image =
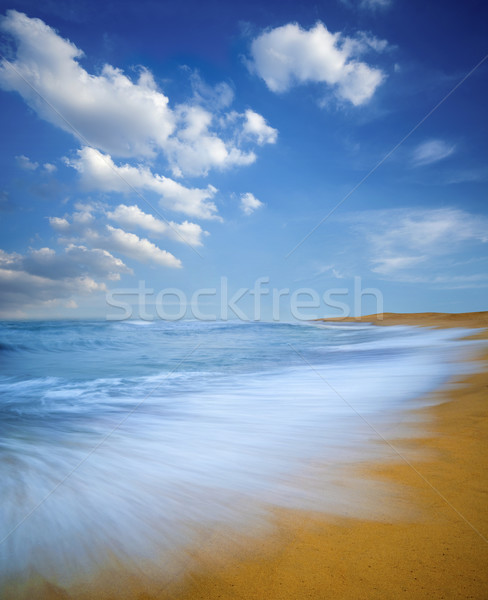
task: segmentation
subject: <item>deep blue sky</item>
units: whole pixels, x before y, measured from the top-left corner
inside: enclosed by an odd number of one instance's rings
[[[134,287],[141,280],[157,291],[176,287],[189,299],[198,288],[219,288],[222,276],[228,278],[229,293],[250,286],[260,277],[269,278],[266,288],[312,288],[319,296],[334,289],[350,290],[342,298],[353,312],[353,282],[381,291],[385,311],[466,311],[486,309],[488,244],[487,186],[488,126],[486,109],[488,60],[475,70],[316,230],[315,226],[488,54],[488,7],[484,1],[422,3],[415,0],[330,0],[326,2],[179,2],[2,2],[0,96],[1,317],[103,317],[107,314],[106,291]],[[306,313],[312,316],[338,313],[322,303]],[[218,310],[219,297],[206,296],[207,313]],[[359,309],[365,313],[377,309],[371,295]],[[269,295],[263,301],[263,318],[272,318]],[[251,315],[252,299],[247,293],[240,304]],[[290,317],[289,300],[283,299],[281,317]]]

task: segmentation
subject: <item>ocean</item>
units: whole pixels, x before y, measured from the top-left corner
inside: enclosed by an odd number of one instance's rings
[[[403,327],[376,327],[364,324],[295,324],[185,321],[177,322],[58,322],[4,322],[0,324],[0,569],[2,582],[36,576],[64,586],[104,569],[108,562],[141,571],[159,564],[176,573],[180,552],[204,541],[214,531],[247,532],[267,526],[267,516],[274,507],[323,511],[329,514],[377,518],[378,507],[389,492],[381,482],[371,483],[358,475],[355,466],[373,460],[402,461],[393,441],[418,432],[420,418],[413,410],[436,400],[425,396],[460,370],[458,358],[473,343],[459,340],[464,331]]]

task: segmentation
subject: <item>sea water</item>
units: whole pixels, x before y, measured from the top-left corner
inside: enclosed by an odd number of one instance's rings
[[[413,417],[408,411],[422,405],[421,397],[447,380],[453,372],[455,358],[468,342],[454,341],[463,331],[365,325],[177,322],[5,322],[0,325],[0,579],[37,576],[68,585],[71,577],[90,574],[110,559],[120,565],[147,565],[194,543],[204,530],[245,527],[274,506],[368,516],[365,498],[349,467],[368,460],[400,460],[390,440],[405,436]]]

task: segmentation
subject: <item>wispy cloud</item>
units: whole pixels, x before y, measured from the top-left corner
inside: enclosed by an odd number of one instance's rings
[[[393,274],[403,270],[408,269],[428,259],[427,255],[421,255],[419,256],[400,256],[378,257],[374,258],[374,265],[371,270],[376,273],[387,275]]]
[[[39,163],[30,160],[27,156],[24,155],[20,155],[15,157],[17,163],[19,167],[25,170],[35,171],[39,166]]]
[[[43,166],[43,168],[46,172],[51,174],[55,172],[57,169],[56,165],[55,165],[51,163],[44,163]]]
[[[383,9],[388,7],[392,5],[393,0],[360,0],[359,5],[361,8],[374,10],[379,9]]]
[[[351,216],[347,218],[362,244],[362,258],[366,258],[371,271],[382,276],[400,281],[445,283],[453,277],[467,277],[465,284],[471,280],[478,281],[480,274],[459,274],[448,272],[453,266],[454,259],[462,255],[463,250],[477,248],[479,252],[488,251],[488,219],[484,216],[472,214],[457,208],[441,208],[437,209],[396,209],[380,211],[368,211]]]
[[[453,154],[455,151],[455,145],[449,144],[442,140],[437,140],[429,140],[422,143],[415,148],[412,154],[412,161],[413,165],[419,167],[434,163],[442,160]]]
[[[393,0],[340,0],[343,4],[350,8],[354,9],[358,8],[364,10],[370,10],[374,11],[388,8],[393,4]]]
[[[344,275],[333,265],[323,265],[318,268],[315,273],[313,277],[316,278],[326,274],[332,274],[334,278],[339,279],[343,279]]]
[[[17,164],[21,169],[29,171],[37,171],[40,167],[42,170],[45,174],[53,174],[57,169],[56,165],[49,163],[45,163],[41,165],[37,162],[30,159],[24,155],[19,155],[15,157]]]
[[[0,190],[0,212],[9,212],[13,210],[14,206],[13,202],[10,200],[8,192],[4,190]]]
[[[457,169],[451,170],[451,168],[446,176],[445,182],[449,184],[463,183],[468,182],[479,182],[488,180],[488,167],[485,166],[477,168]]]

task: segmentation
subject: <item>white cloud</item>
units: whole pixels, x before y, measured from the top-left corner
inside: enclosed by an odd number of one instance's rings
[[[210,200],[218,190],[209,184],[206,189],[194,188],[188,188],[169,178],[152,173],[149,169],[143,166],[134,167],[127,164],[119,167],[113,162],[112,158],[92,148],[85,147],[78,151],[78,158],[68,161],[69,165],[73,167],[80,173],[84,186],[88,189],[109,192],[134,193],[134,189],[138,191],[148,190],[154,192],[160,196],[160,204],[165,208],[191,216],[206,219],[216,218],[217,209],[214,203]]]
[[[256,156],[252,149],[240,146],[241,142],[252,141],[242,136],[242,122],[220,117],[220,112],[229,106],[233,99],[233,92],[228,84],[222,82],[213,88],[203,83],[197,74],[192,75],[194,94],[188,101],[172,108],[166,95],[160,91],[151,73],[143,68],[135,82],[114,66],[105,64],[99,74],[88,73],[80,64],[83,52],[39,19],[34,19],[10,9],[0,23],[0,28],[14,38],[16,45],[16,55],[10,64],[4,59],[0,63],[0,87],[6,90],[17,91],[31,108],[43,119],[74,135],[85,146],[90,146],[113,156],[124,157],[152,158],[161,154],[166,157],[175,176],[188,175],[206,175],[213,167],[220,170],[255,162]]]
[[[152,215],[144,212],[136,205],[129,206],[122,204],[117,206],[114,210],[106,213],[109,218],[126,227],[136,227],[141,228],[157,236],[166,236],[180,242],[185,242],[192,246],[202,246],[202,235],[209,235],[197,224],[186,221],[182,223],[166,222],[156,218]],[[58,230],[62,230],[62,223],[60,228],[58,224]]]
[[[210,129],[215,120],[214,116],[208,111],[199,106],[181,105],[174,111],[178,129],[165,145],[165,151],[171,166],[174,175],[179,177],[185,174],[194,176],[207,175],[210,169],[215,168],[222,170],[235,166],[243,166],[251,164],[257,159],[254,152],[241,150],[232,140],[225,141]]]
[[[52,228],[56,231],[60,233],[67,233],[71,231],[71,225],[66,218],[53,217],[49,217],[49,221]]]
[[[119,253],[131,259],[145,263],[150,262],[163,266],[173,268],[181,268],[181,261],[168,252],[160,248],[146,238],[141,238],[137,235],[105,223],[99,217],[106,215],[102,208],[89,205],[77,205],[78,209],[69,218],[66,214],[64,218],[54,217],[49,218],[51,227],[61,235],[60,242],[71,244],[85,244],[95,248]]]
[[[70,42],[58,36],[54,30],[39,19],[32,19],[14,10],[9,10],[6,17],[1,21],[1,29],[14,37],[17,44],[17,56],[12,62],[15,71],[3,60],[0,65],[0,86],[5,89],[19,92],[27,103],[44,119],[72,134],[76,130],[81,141],[120,156],[152,156],[156,147],[163,145],[174,129],[174,120],[165,95],[158,91],[150,73],[143,70],[137,82],[133,82],[119,70],[109,65],[104,66],[100,75],[90,75],[77,61],[83,57],[83,52]],[[26,80],[34,85],[37,92],[28,85]]]
[[[23,155],[20,155],[15,157],[17,163],[19,167],[25,170],[29,170],[33,171],[37,169],[39,165],[39,163],[30,160],[27,156]]]
[[[421,249],[429,249],[443,252],[448,251],[452,245],[464,241],[473,240],[488,242],[488,221],[485,217],[472,215],[460,209],[452,208],[439,208],[437,209],[395,209],[383,211],[371,211],[357,215],[356,220],[363,232],[368,232],[368,239],[379,249],[390,249],[394,247],[403,247]],[[371,227],[375,223],[377,227]]]
[[[251,193],[245,193],[241,195],[240,200],[241,209],[245,215],[250,215],[256,210],[264,206],[264,204],[259,200]]]
[[[415,166],[422,166],[434,163],[444,159],[453,154],[455,150],[455,146],[447,143],[441,140],[431,140],[424,142],[417,146],[412,155],[412,161]]]
[[[249,136],[254,137],[259,145],[262,145],[268,143],[274,144],[277,140],[278,132],[277,130],[269,126],[264,118],[259,114],[249,109],[245,111],[245,120],[243,128],[243,132]]]
[[[109,235],[105,236],[96,237],[98,244],[102,245],[129,257],[142,262],[153,262],[162,266],[176,268],[181,268],[181,261],[168,252],[161,249],[145,238],[140,238],[136,235],[114,227],[107,225],[106,229]]]
[[[276,92],[285,92],[295,85],[313,82],[322,83],[332,87],[337,97],[342,100],[347,100],[357,107],[370,99],[385,77],[382,71],[358,60],[358,56],[370,49],[383,50],[387,44],[361,33],[355,38],[350,38],[338,33],[330,33],[325,25],[319,22],[308,31],[303,29],[297,24],[290,24],[266,31],[253,40],[251,47],[252,67],[265,82],[270,90]]]

